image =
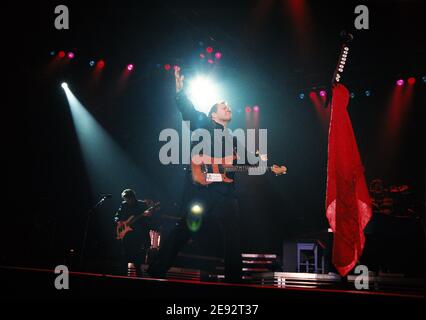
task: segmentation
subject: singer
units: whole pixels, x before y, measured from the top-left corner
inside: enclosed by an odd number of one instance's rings
[[[151,212],[146,212],[147,209],[153,205],[153,201],[149,199],[139,200],[136,197],[136,193],[131,189],[126,189],[122,191],[121,196],[123,200],[121,205],[115,215],[114,220],[116,224],[117,230],[123,225],[129,221],[140,215],[143,215],[143,219],[139,219],[136,223],[132,224],[132,231],[127,233],[121,241],[122,245],[122,250],[124,261],[124,265],[123,265],[126,275],[128,270],[128,264],[133,263],[137,276],[141,276],[142,272],[141,265],[145,262],[147,251],[150,246],[150,238],[149,231],[151,227]]]

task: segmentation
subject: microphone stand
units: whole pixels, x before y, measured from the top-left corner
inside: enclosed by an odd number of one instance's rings
[[[103,196],[92,208],[88,210],[84,234],[82,248],[80,258],[80,267],[83,268],[83,265],[86,247],[87,237],[90,224],[91,218],[94,214],[96,209],[102,205],[104,201],[109,197],[107,196]]]

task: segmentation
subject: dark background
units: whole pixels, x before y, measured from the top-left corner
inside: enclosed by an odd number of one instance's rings
[[[309,237],[327,230],[324,206],[326,181],[327,135],[308,96],[310,89],[329,86],[340,49],[340,32],[345,29],[354,34],[343,82],[356,96],[350,100],[349,111],[366,172],[367,183],[381,177],[387,186],[406,184],[412,189],[420,217],[424,207],[424,132],[425,84],[421,79],[425,76],[424,1],[363,1],[370,11],[370,29],[358,31],[353,28],[355,2],[305,1],[309,16],[300,35],[288,9],[291,1],[260,1],[212,1],[180,2],[164,1],[46,2],[16,7],[6,5],[2,13],[10,19],[3,20],[4,52],[6,102],[4,106],[5,168],[5,208],[3,212],[4,238],[1,256],[3,264],[53,267],[59,262],[69,262],[79,257],[88,210],[98,201],[103,192],[114,195],[93,217],[88,240],[88,259],[105,266],[118,256],[118,248],[112,237],[112,217],[120,203],[122,186],[134,188],[138,196],[161,200],[164,214],[177,215],[183,186],[183,171],[181,166],[164,167],[158,162],[159,134],[165,127],[180,129],[180,116],[175,107],[173,74],[164,70],[163,64],[178,64],[188,76],[196,71],[212,72],[229,94],[226,98],[234,109],[233,129],[245,126],[244,106],[260,105],[260,128],[268,128],[268,150],[270,162],[286,164],[290,172],[285,176],[239,177],[237,187],[241,201],[242,231],[244,252],[281,253],[283,240]],[[92,189],[66,98],[60,86],[61,81],[67,81],[72,91],[111,137],[138,171],[138,180],[132,171],[119,162],[104,175],[118,177],[117,183],[105,184],[102,189]],[[404,121],[394,151],[388,154],[382,153],[380,136],[392,91],[398,78],[417,77],[412,103]],[[410,259],[422,258],[424,237],[419,233],[420,223],[394,220],[387,232],[397,239],[386,246],[394,249],[393,259],[404,263],[397,271],[404,270],[410,263],[402,253],[411,252]],[[66,4],[70,11],[70,30],[56,30],[54,8],[60,4]],[[74,51],[77,57],[64,66],[51,68],[51,50]],[[217,66],[211,67],[197,57],[207,45],[222,52],[223,57]],[[87,62],[102,58],[107,63],[99,83],[96,87],[90,85],[91,71]],[[193,251],[216,255],[220,250],[220,239],[213,233]],[[135,69],[123,91],[117,92],[117,81],[124,66],[134,62]],[[368,88],[373,93],[369,98],[363,94]],[[298,98],[300,91],[306,94],[304,101]],[[108,155],[100,154],[100,165]]]

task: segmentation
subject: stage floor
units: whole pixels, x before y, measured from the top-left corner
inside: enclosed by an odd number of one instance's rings
[[[94,299],[152,299],[168,301],[180,301],[189,299],[199,301],[235,301],[239,302],[282,301],[301,303],[307,302],[311,303],[336,302],[404,302],[413,303],[424,302],[424,279],[407,279],[395,276],[391,277],[370,277],[369,290],[356,290],[354,284],[354,278],[349,277],[346,281],[341,281],[340,277],[333,274],[329,275],[302,273],[260,273],[237,284],[225,283],[223,277],[210,277],[197,270],[193,270],[174,268],[170,269],[167,279],[156,279],[148,277],[131,277],[108,274],[90,273],[69,271],[69,290],[58,290],[55,286],[55,280],[60,274],[55,274],[54,270],[5,266],[0,266],[2,278],[2,297],[14,299]]]

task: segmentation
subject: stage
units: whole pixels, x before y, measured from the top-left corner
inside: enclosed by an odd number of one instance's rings
[[[353,278],[349,277],[347,281],[341,281],[337,275],[329,275],[298,273],[261,273],[251,279],[245,279],[242,283],[236,284],[226,283],[219,279],[212,278],[208,281],[200,281],[200,272],[196,270],[186,270],[178,268],[172,268],[168,274],[168,279],[155,279],[148,276],[139,278],[106,274],[75,272],[69,271],[69,289],[56,289],[55,280],[60,274],[48,269],[25,268],[1,266],[2,282],[2,297],[9,299],[53,299],[57,300],[80,299],[131,299],[154,300],[165,303],[190,301],[204,303],[226,302],[231,303],[269,303],[273,301],[287,303],[305,303],[309,304],[337,302],[345,303],[350,302],[358,303],[421,304],[424,299],[424,284],[423,279],[391,279],[384,277],[372,277],[370,284],[370,290],[356,290],[353,284]]]

